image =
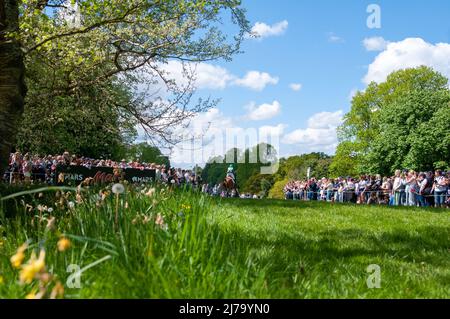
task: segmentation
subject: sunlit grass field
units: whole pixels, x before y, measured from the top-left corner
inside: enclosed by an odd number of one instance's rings
[[[429,210],[339,205],[320,203],[261,200],[227,200],[213,199],[188,191],[126,187],[124,193],[115,195],[110,189],[82,191],[77,197],[75,191],[55,192],[41,192],[4,201],[1,208],[0,251],[0,298],[50,297],[65,298],[448,298],[450,294],[450,213],[445,210]],[[380,266],[381,288],[369,289],[367,266],[374,264]]]

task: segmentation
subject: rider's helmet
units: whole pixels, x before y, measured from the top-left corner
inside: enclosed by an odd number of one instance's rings
[[[234,169],[233,165],[229,165],[228,170],[228,172],[233,172],[234,170]]]

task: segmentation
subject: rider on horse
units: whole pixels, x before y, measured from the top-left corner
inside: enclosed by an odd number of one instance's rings
[[[226,177],[228,178],[229,177],[232,179],[234,184],[236,184],[236,178],[233,165],[231,163],[228,168]]]
[[[221,185],[223,193],[221,194],[225,194],[226,197],[230,196],[233,197],[237,195],[238,194],[236,181],[236,177],[233,165],[230,165],[227,170],[227,174],[225,180]]]

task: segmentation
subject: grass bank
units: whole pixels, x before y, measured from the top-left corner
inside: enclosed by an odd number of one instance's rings
[[[3,205],[1,216],[10,215],[15,217],[1,218],[0,241],[0,298],[49,297],[57,295],[67,298],[353,298],[409,298],[448,297],[450,284],[450,214],[444,211],[332,205],[324,203],[309,203],[277,201],[216,200],[189,192],[160,190],[139,187],[126,189],[124,193],[116,196],[108,189],[86,191],[77,196],[74,191],[28,195],[25,200],[15,199],[14,204]],[[366,271],[370,264],[380,265],[381,274],[381,289],[368,289],[366,282],[369,275]],[[45,251],[45,266],[26,276],[25,270],[32,270],[38,259],[32,257],[33,251],[37,257],[41,251]],[[26,242],[21,263],[15,267],[11,262],[11,256],[21,257],[17,250]],[[15,206],[15,214],[6,211]]]

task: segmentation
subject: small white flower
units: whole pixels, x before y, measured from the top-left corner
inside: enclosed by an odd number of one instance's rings
[[[68,203],[68,207],[71,209],[73,209],[75,207],[75,203],[73,201],[69,201]]]
[[[112,192],[115,194],[120,194],[124,193],[125,189],[125,188],[122,184],[118,183],[112,186]]]
[[[50,213],[54,212],[53,211],[53,208],[51,207],[49,207],[47,211]]]

